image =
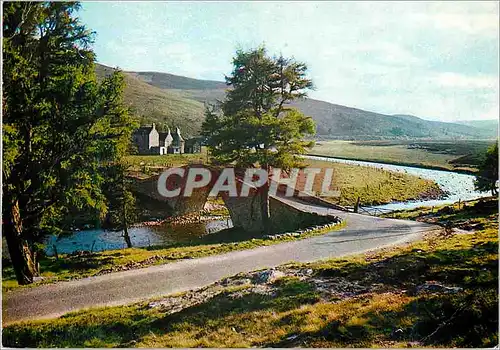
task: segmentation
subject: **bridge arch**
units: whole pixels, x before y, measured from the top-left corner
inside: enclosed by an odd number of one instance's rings
[[[166,205],[166,211],[175,216],[179,216],[202,211],[213,187],[222,170],[221,168],[199,164],[191,164],[182,167],[184,171],[184,176],[172,175],[167,178],[165,185],[168,190],[181,189],[180,195],[170,198],[163,197],[158,191],[158,183],[160,175],[153,176],[146,179],[135,179],[134,188],[136,192],[150,199]],[[278,185],[276,195],[270,195],[271,229],[273,233],[292,231],[304,227],[324,222],[332,218],[321,215],[309,210],[304,210],[304,203],[341,210],[345,208],[333,204],[313,195],[304,193],[298,189],[295,190],[292,197],[284,198],[286,190],[286,185]],[[220,196],[228,209],[234,226],[242,228],[247,231],[252,232],[262,231],[264,228],[260,210],[261,204],[260,190],[248,184],[250,188],[249,195],[244,197],[238,196],[231,196],[226,192],[220,192]],[[187,174],[190,168],[205,168],[211,173],[211,180],[207,185],[193,189],[192,195],[186,198],[182,195],[186,186]],[[244,181],[244,171],[235,167],[237,193],[240,194]],[[298,187],[305,182],[303,174],[298,177]]]

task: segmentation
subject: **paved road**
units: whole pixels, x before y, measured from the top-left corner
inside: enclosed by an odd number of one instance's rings
[[[319,236],[297,241],[191,260],[110,274],[78,280],[58,283],[27,289],[4,293],[2,315],[4,324],[25,320],[57,317],[68,312],[98,306],[122,305],[150,298],[188,290],[205,286],[223,278],[237,273],[277,266],[291,261],[306,262],[357,253],[389,245],[399,244],[420,238],[422,233],[436,227],[429,224],[399,220],[386,219],[338,211],[317,206],[293,203],[308,211],[341,216],[347,223],[345,228]]]

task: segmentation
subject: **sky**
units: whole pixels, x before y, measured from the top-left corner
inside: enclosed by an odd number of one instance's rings
[[[199,1],[159,2],[83,2],[78,17],[96,33],[94,48],[99,63],[127,70],[164,72],[196,78],[222,81],[231,71],[231,61],[237,49],[249,49],[265,44],[270,55],[282,54],[307,64],[309,74],[316,88],[308,94],[311,98],[385,114],[411,114],[427,119],[446,121],[496,119],[499,115],[499,2],[378,2],[312,2],[203,2]]]

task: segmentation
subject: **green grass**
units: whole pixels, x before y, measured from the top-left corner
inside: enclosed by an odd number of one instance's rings
[[[366,141],[362,142],[340,141],[321,141],[312,149],[311,154],[388,163],[417,166],[459,171],[472,172],[476,171],[487,149],[494,141],[453,140],[455,141]]]
[[[335,188],[340,189],[341,196],[337,198],[328,198],[329,201],[337,204],[350,206],[354,205],[359,197],[361,205],[372,205],[383,204],[395,201],[405,201],[419,198],[429,193],[434,193],[439,194],[440,190],[437,184],[432,181],[420,178],[409,174],[392,172],[372,167],[358,166],[325,161],[307,160],[306,162],[310,167],[325,168],[333,168],[333,176],[331,188]],[[314,184],[313,189],[319,192],[321,188],[321,180]]]
[[[173,314],[168,314],[160,308],[149,308],[145,302],[124,306],[93,309],[69,314],[57,319],[18,323],[3,328],[3,341],[5,346],[33,347],[325,347],[407,347],[409,343],[417,347],[494,347],[498,342],[498,212],[468,209],[454,213],[456,221],[471,216],[484,224],[484,228],[472,234],[462,234],[444,238],[430,235],[425,240],[402,247],[387,249],[361,255],[306,264],[297,264],[290,267],[312,269],[314,277],[329,280],[336,285],[347,282],[371,289],[353,296],[341,296],[325,299],[311,283],[290,276],[274,282],[275,294],[269,295],[252,292],[235,296],[231,288],[203,303],[189,307]],[[416,293],[416,287],[430,281],[464,289],[456,294],[430,293]]]
[[[147,155],[130,155],[124,157],[124,161],[130,166],[130,170],[135,171],[142,171],[146,173],[157,170],[164,167],[173,167],[186,165],[192,163],[196,163],[198,164],[207,162],[207,152],[206,147],[202,147],[201,153],[187,154]]]
[[[142,248],[130,248],[104,251],[81,255],[59,254],[59,259],[49,256],[40,259],[41,276],[45,278],[39,282],[24,286],[20,286],[17,282],[12,266],[3,264],[2,277],[2,288],[4,292],[19,288],[30,288],[42,284],[52,283],[58,281],[77,279],[105,273],[174,262],[189,259],[227,253],[233,251],[256,248],[319,235],[341,228],[344,225],[340,224],[332,228],[324,228],[311,230],[297,237],[281,235],[274,239],[265,238],[261,233],[249,233],[236,228],[223,230],[206,236],[196,241],[174,244],[169,246],[154,246]]]

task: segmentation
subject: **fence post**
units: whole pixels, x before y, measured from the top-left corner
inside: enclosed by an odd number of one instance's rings
[[[358,213],[360,204],[360,197],[358,196],[354,209],[354,212],[357,213]]]
[[[55,244],[53,244],[54,255],[55,255],[56,260],[57,260],[59,259],[57,249]]]

